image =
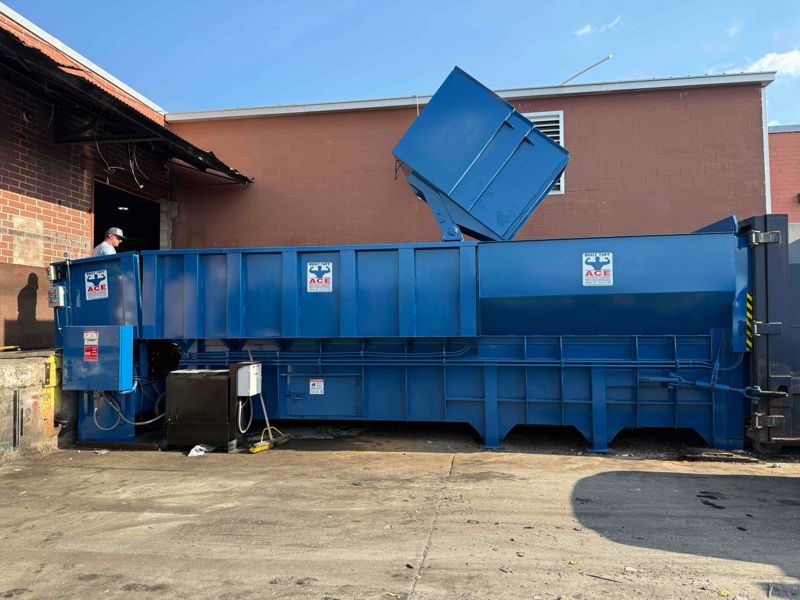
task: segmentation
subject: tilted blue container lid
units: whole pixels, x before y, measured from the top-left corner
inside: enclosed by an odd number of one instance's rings
[[[412,173],[442,195],[447,211],[454,222],[464,231],[479,239],[510,240],[526,221],[548,193],[568,163],[568,152],[539,131],[511,105],[462,70],[456,67],[395,147],[393,153]]]

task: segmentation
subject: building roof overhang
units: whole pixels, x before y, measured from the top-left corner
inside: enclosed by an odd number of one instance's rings
[[[61,64],[40,50],[29,45],[11,32],[0,27],[0,75],[41,97],[48,98],[53,104],[52,115],[56,144],[103,144],[147,142],[164,154],[197,170],[220,176],[233,182],[249,185],[253,179],[241,173],[216,157],[213,152],[201,149],[109,93],[91,81],[70,72],[76,67]]]

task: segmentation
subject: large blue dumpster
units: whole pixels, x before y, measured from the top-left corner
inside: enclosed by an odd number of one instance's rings
[[[128,254],[55,264],[55,284],[68,288],[66,306],[56,308],[57,326],[67,354],[98,363],[80,370],[80,379],[65,372],[65,387],[83,391],[78,434],[81,440],[134,441],[144,422],[156,420],[169,369],[218,368],[249,359],[262,363],[267,407],[272,418],[461,422],[475,427],[487,446],[495,446],[517,424],[575,426],[598,452],[623,428],[661,427],[694,429],[711,445],[729,449],[743,446],[745,413],[759,390],[748,384],[753,325],[750,310],[750,245],[733,218],[700,232],[676,235],[509,241],[546,194],[567,163],[567,152],[544,137],[510,105],[456,68],[394,150],[417,194],[429,203],[442,231],[443,242],[360,246],[165,250],[141,253],[141,290],[138,257]],[[106,370],[128,373],[116,363],[124,353],[108,352],[104,342],[122,328],[133,328],[132,389],[127,379],[109,378]],[[121,381],[98,393],[98,381]],[[492,242],[463,241],[463,233]],[[87,338],[99,347],[86,349]]]

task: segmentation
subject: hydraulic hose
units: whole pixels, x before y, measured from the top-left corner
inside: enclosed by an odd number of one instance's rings
[[[109,428],[104,428],[99,425],[96,417],[99,406],[95,404],[93,414],[93,418],[96,426],[103,431],[109,431],[117,427],[121,421],[134,426],[142,426],[151,424],[165,417],[165,413],[162,413],[151,419],[139,422],[131,420],[124,416],[120,407],[114,400],[107,396],[106,392],[101,392],[100,396],[117,414],[117,420],[114,425]]]
[[[254,411],[252,406],[252,402],[250,396],[245,400],[237,399],[238,406],[237,415],[237,427],[240,434],[245,434],[252,424],[254,415]],[[250,404],[249,419],[247,424],[244,428],[242,424],[242,419],[243,409],[245,404]]]

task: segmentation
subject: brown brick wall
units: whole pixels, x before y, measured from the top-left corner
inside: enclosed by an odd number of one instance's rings
[[[731,214],[745,218],[765,210],[761,94],[758,84],[535,99],[515,103],[522,112],[564,110],[564,140],[573,157],[565,175],[566,194],[548,196],[517,238],[583,236],[690,231]],[[182,174],[175,177],[178,212],[173,224],[174,247],[371,243],[437,240],[440,236],[427,207],[415,198],[402,175],[395,180],[392,147],[417,115],[414,109],[384,109],[378,110],[171,123],[170,128],[201,147],[213,148],[218,157],[257,179],[250,188],[218,186],[180,189]]]
[[[81,147],[72,145],[60,146],[53,142],[52,105],[21,90],[8,81],[0,78],[0,262],[41,266],[61,258],[66,250],[73,257],[85,256],[90,250],[92,222],[92,200],[93,178],[91,171],[84,169],[84,155]]]
[[[160,200],[168,197],[168,173],[164,164],[164,157],[141,144],[137,152],[138,162],[149,178],[140,191],[130,175],[127,145],[104,146],[103,155],[110,165],[124,168],[109,175],[95,148],[90,145],[58,145],[53,140],[53,106],[51,102],[21,90],[11,82],[0,77],[0,345],[17,345],[38,348],[52,343],[51,324],[46,321],[53,316],[47,308],[45,266],[51,262],[62,259],[65,251],[73,258],[89,256],[93,246],[93,194],[95,177],[154,199]],[[25,318],[20,319],[18,307],[21,298],[34,299],[35,309],[21,311]]]
[[[44,267],[0,263],[0,345],[16,345],[24,349],[37,349],[50,347],[54,344],[53,311],[48,307],[47,296],[47,289],[50,285]]]
[[[785,213],[789,215],[789,222],[800,223],[800,202],[797,197],[800,192],[800,132],[777,132],[769,134],[770,168],[772,211],[776,213]]]

